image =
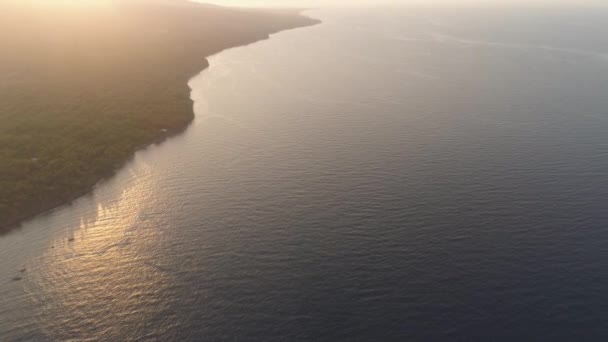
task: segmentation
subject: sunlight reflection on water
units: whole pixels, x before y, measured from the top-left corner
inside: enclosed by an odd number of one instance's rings
[[[103,330],[104,336],[120,338],[140,336],[141,330],[163,307],[164,300],[170,293],[171,275],[154,266],[154,249],[162,237],[160,231],[155,229],[161,222],[147,212],[158,206],[159,197],[153,196],[155,187],[150,176],[150,166],[143,163],[137,163],[138,170],[131,169],[132,182],[114,200],[97,203],[97,209],[81,219],[79,225],[68,239],[62,237],[52,242],[45,252],[34,260],[29,260],[27,266],[31,276],[25,286],[36,306],[41,309],[37,315],[38,322],[48,335],[66,338],[72,336],[93,336]]]

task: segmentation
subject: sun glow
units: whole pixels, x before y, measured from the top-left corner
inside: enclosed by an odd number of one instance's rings
[[[38,6],[47,6],[60,7],[67,6],[71,7],[78,6],[106,6],[112,3],[114,0],[13,0],[14,3],[23,5]]]

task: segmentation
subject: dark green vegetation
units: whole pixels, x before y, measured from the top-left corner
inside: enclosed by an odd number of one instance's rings
[[[236,10],[177,1],[117,2],[98,6],[34,6],[20,0],[0,3],[0,228],[13,226],[21,220],[67,202],[81,195],[127,160],[136,149],[184,128],[193,118],[188,79],[207,66],[205,57],[227,48],[254,42],[280,30],[313,24],[313,20],[298,15],[294,12],[269,12]]]

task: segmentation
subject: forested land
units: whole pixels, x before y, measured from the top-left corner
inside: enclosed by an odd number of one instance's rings
[[[127,160],[136,149],[183,129],[194,118],[187,81],[207,66],[205,57],[227,48],[254,42],[280,30],[314,24],[313,20],[289,11],[238,10],[190,3],[185,1],[119,1],[88,5],[41,5],[32,0],[8,1],[0,3],[0,228],[10,228],[22,220],[67,202],[85,193],[102,178],[109,175]]]

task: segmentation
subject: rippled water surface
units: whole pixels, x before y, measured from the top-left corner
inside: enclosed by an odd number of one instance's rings
[[[93,193],[72,204],[24,224],[22,228],[0,237],[0,340],[201,340],[212,341],[467,340],[606,340],[608,336],[608,138],[608,41],[605,36],[608,13],[600,11],[449,11],[311,11],[324,21],[323,25],[280,33],[267,41],[226,51],[210,59],[211,67],[190,81],[197,119],[185,134],[139,152],[115,177],[100,184]]]

